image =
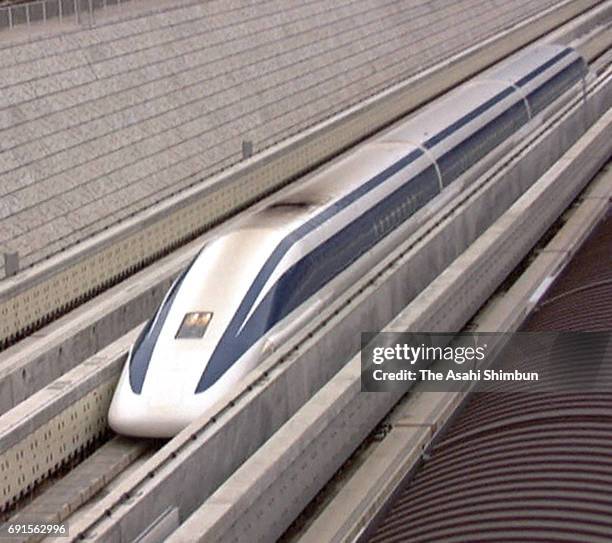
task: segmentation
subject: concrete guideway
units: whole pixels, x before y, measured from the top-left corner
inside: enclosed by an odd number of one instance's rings
[[[126,351],[136,338],[137,329],[65,374],[0,417],[0,463],[5,467],[0,475],[0,509],[6,509],[42,481],[57,471],[77,454],[107,433],[106,416],[115,386],[126,355]]]
[[[11,522],[15,524],[26,524],[31,522],[47,524],[63,522],[80,507],[89,501],[127,468],[156,444],[143,440],[138,441],[122,437],[116,437],[103,445],[88,458],[68,474],[22,509],[15,516],[11,517]],[[33,543],[43,540],[44,536],[30,535],[30,536],[10,538],[15,543]]]
[[[127,220],[98,237],[91,239],[0,284],[0,343],[6,344],[41,325],[197,235],[230,213],[244,206],[317,164],[402,115],[458,82],[598,3],[594,1],[580,0],[564,2],[522,22],[423,73],[421,77],[397,84],[301,134],[269,148],[256,157],[209,180],[206,184],[192,188],[149,209],[144,215]]]
[[[198,241],[159,262],[154,268],[141,271],[124,284],[118,285],[49,325],[42,330],[0,353],[0,414],[5,413],[48,384],[120,338],[153,314],[176,276],[199,248],[201,242]]]
[[[74,520],[74,527],[81,536],[94,540],[128,540],[136,537],[154,521],[178,509],[180,518],[193,510],[194,506],[213,490],[245,459],[249,457],[256,442],[262,444],[275,429],[299,408],[306,389],[315,390],[325,382],[325,376],[314,376],[314,369],[329,370],[329,365],[341,363],[342,354],[331,360],[324,357],[324,342],[320,338],[315,351],[308,341],[300,344],[299,353],[274,368],[272,361],[253,373],[233,402],[211,421],[197,421],[173,440],[165,449],[156,455],[129,481],[87,514]],[[557,205],[542,210],[542,199],[527,211],[538,219],[519,223],[532,227],[531,237],[524,238],[522,231],[512,231],[498,250],[507,257],[486,255],[499,265],[491,272],[495,276],[481,283],[480,297],[491,290],[513,268],[512,259],[519,260],[541,231],[572,198],[578,188],[569,183],[568,194],[557,193]],[[380,266],[390,266],[396,285],[387,280],[379,279],[372,281],[367,289],[355,293],[351,311],[340,311],[337,322],[352,330],[360,326],[355,319],[368,328],[377,328],[376,322],[366,322],[365,315],[382,319],[380,306],[398,298],[397,284],[408,285],[407,277],[416,277],[414,271],[399,262],[385,261]],[[571,130],[568,121],[582,123],[582,110],[574,109],[574,115],[559,113],[556,123],[561,139],[557,140],[542,132],[531,141],[554,153]],[[466,225],[460,226],[470,215],[470,206],[487,206],[496,198],[478,189],[474,196],[465,199],[461,211],[446,215],[448,232],[460,232]],[[454,315],[448,315],[436,324],[445,329],[460,326],[467,312],[466,303],[457,301]],[[514,175],[520,177],[520,171],[544,169],[541,158],[534,154],[526,165],[514,163]],[[449,240],[438,235],[425,238],[417,246],[443,250]],[[285,510],[286,516],[268,535],[276,533],[280,525],[299,510],[299,504],[314,487],[294,502],[283,498],[283,503],[293,503]],[[270,459],[257,454],[246,462],[256,471],[265,468]],[[497,197],[508,192],[508,180],[497,176],[499,191]],[[199,476],[197,488],[188,485],[191,470],[197,470]],[[576,156],[571,174],[575,174],[579,163],[584,166],[585,152]],[[610,144],[599,132],[594,139],[596,148]],[[244,448],[236,446],[238,436],[251,436]],[[234,469],[229,465],[230,461],[223,452],[232,449],[239,457],[232,459]],[[418,267],[422,260],[412,258],[402,260]],[[474,311],[483,301],[476,296],[467,304],[475,304]],[[231,488],[235,479],[230,478],[220,489]],[[603,96],[610,87],[596,84]],[[348,337],[344,332],[338,335],[338,342],[346,341]],[[239,533],[256,535],[242,526]],[[231,511],[220,522],[236,517]],[[374,291],[377,295],[378,306],[372,306]],[[202,474],[201,467],[204,463],[211,469]],[[261,521],[262,533],[271,527]],[[465,296],[464,290],[457,288],[457,297]],[[584,174],[597,165],[592,164],[584,168]],[[524,156],[525,150],[518,149],[515,154]],[[316,378],[322,381],[317,387],[312,380]],[[258,499],[255,503],[261,505],[268,502]],[[243,508],[249,500],[238,505]],[[324,359],[324,364],[313,361]],[[598,116],[594,108],[591,114]]]
[[[166,540],[170,543],[188,542],[273,540],[279,537],[303,508],[398,400],[401,393],[361,393],[361,362],[359,353],[251,457]],[[612,109],[492,226],[414,301],[385,328],[385,333],[422,330],[443,332],[460,329],[491,295],[495,289],[611,155]],[[420,395],[417,389],[393,416],[393,425],[399,429],[383,443],[332,503],[329,509],[303,535],[300,541],[353,541],[403,476],[419,459],[425,447],[463,399],[465,391]],[[511,304],[500,304],[477,321],[476,331],[514,331],[534,304],[531,296],[540,284],[540,277],[516,285]],[[588,212],[595,211],[586,224],[578,219],[570,224],[572,235],[585,236],[607,208],[611,193],[610,176],[605,176],[586,195]],[[565,232],[552,243],[566,243],[556,257],[556,270],[578,246],[573,241],[568,246]]]
[[[307,528],[288,540],[297,543],[313,543],[323,540],[335,543],[354,541],[393,493],[397,486],[410,471],[417,466],[428,444],[451,417],[454,411],[462,402],[467,392],[421,392],[423,385],[417,385],[409,395],[399,403],[388,420],[391,430],[380,443],[375,443],[360,466],[343,483],[340,490]],[[612,196],[612,173],[608,166],[589,185],[580,198],[577,207],[571,208],[566,223],[548,244],[537,251],[538,255],[507,292],[495,297],[477,314],[470,327],[473,332],[514,332],[520,327],[552,281],[564,268],[605,214]]]

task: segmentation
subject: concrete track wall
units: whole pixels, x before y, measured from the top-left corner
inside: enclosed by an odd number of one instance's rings
[[[286,344],[242,382],[231,403],[221,408],[215,418],[196,421],[150,460],[134,477],[105,497],[99,504],[71,526],[73,536],[94,541],[132,541],[157,518],[177,506],[182,520],[213,493],[229,476],[350,359],[359,347],[359,337],[354,330],[379,330],[426,288],[428,283],[470,244],[488,224],[477,219],[484,214],[491,222],[537,179],[583,131],[584,111],[580,109],[562,120],[553,136],[544,138],[528,154],[529,167],[524,168],[516,162],[472,194],[440,223],[442,213],[436,214],[397,250],[391,267],[392,255],[380,263],[346,295],[353,297],[348,305],[343,299],[322,310],[320,318],[328,324],[318,331],[314,322],[309,323],[295,340],[300,342],[298,350],[293,342]],[[447,298],[435,301],[445,305],[441,312],[436,305],[433,316],[427,314],[428,324],[420,329],[445,330],[460,329],[467,314],[466,308],[477,309],[483,289],[495,289],[499,277],[486,276],[492,269],[505,276],[515,264],[497,256],[505,253],[520,258],[526,246],[534,244],[541,231],[536,236],[516,244],[516,249],[509,249],[507,244],[500,246],[483,273],[482,289],[459,288],[453,300],[446,305]],[[205,518],[213,524],[218,520],[233,522],[231,500],[215,501],[216,510]],[[606,88],[595,98],[588,116],[591,123],[600,112],[608,109],[610,95]],[[252,517],[246,515],[239,527],[247,541],[269,541],[275,539],[255,533],[253,526],[246,526]],[[283,514],[293,514],[298,503],[292,497],[279,508],[275,500],[260,502],[261,508],[272,508]],[[552,212],[540,213],[540,224],[550,219]],[[459,278],[464,283],[470,282],[470,274]],[[565,193],[557,190],[555,198],[561,199]],[[597,170],[594,159],[599,153],[588,156]],[[512,236],[509,243],[515,242],[520,233]],[[610,141],[601,135],[604,147]],[[307,500],[310,496],[305,490],[302,497]],[[389,273],[382,273],[381,268],[387,267]],[[233,537],[219,539],[232,541]]]
[[[22,266],[28,266],[63,249],[242,159],[242,140],[252,140],[255,153],[487,37],[557,3],[553,0],[462,0],[450,3],[442,0],[344,0],[336,2],[287,0],[257,2],[211,0],[166,10],[28,42],[0,45],[0,250],[19,251]]]
[[[253,455],[168,539],[168,543],[275,541],[381,419],[402,395],[398,392],[361,393],[361,360],[358,352],[334,377]],[[403,310],[397,313],[385,330],[396,332],[425,330],[442,333],[461,329],[515,267],[584,186],[608,159],[612,148],[608,135],[612,121],[608,107],[603,107],[601,119],[548,170],[542,163],[569,144],[566,134],[579,135],[583,129],[582,112],[574,111],[549,135],[523,154],[523,163],[516,163],[505,171],[489,195],[482,194],[460,220],[455,221],[455,231],[469,231],[469,223],[508,198],[507,188],[521,191],[543,174],[502,216]],[[410,265],[401,265],[398,274],[378,289],[376,303],[389,307],[396,303],[398,291],[411,282]],[[591,105],[609,105],[610,92],[605,90]],[[598,117],[593,106],[591,119]],[[428,247],[432,252],[436,245],[432,242]],[[402,287],[390,286],[396,280]],[[324,356],[319,363],[330,363]],[[321,536],[320,541],[331,541]]]

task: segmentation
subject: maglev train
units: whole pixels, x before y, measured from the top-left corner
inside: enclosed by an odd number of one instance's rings
[[[574,49],[555,45],[536,46],[471,81],[384,134],[357,147],[353,152],[318,174],[287,197],[256,213],[206,245],[175,282],[131,349],[122,372],[109,410],[109,424],[117,433],[147,437],[171,437],[230,393],[245,374],[260,364],[269,349],[270,340],[279,344],[372,267],[372,251],[408,220],[419,221],[419,211],[468,170],[509,139],[564,94],[581,91],[588,66]]]

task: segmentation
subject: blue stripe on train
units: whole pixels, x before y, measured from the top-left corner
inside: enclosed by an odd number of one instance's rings
[[[338,262],[329,269],[339,270],[315,281],[311,280],[309,289],[300,288],[301,295],[294,294],[292,298],[287,298],[287,289],[292,288],[291,293],[296,291],[287,277],[299,282],[302,276],[313,276],[311,270],[319,268],[311,261],[301,261],[285,273],[271,291],[264,305],[258,307],[243,329],[245,334],[235,335],[267,280],[287,251],[298,241],[314,229],[409,165],[421,155],[421,151],[413,151],[401,159],[291,233],[279,244],[257,276],[217,348],[219,356],[214,356],[209,362],[196,391],[201,392],[213,383],[267,330],[310,296],[362,254],[363,250],[347,261]],[[130,382],[133,392],[141,392],[152,351],[182,280],[182,276],[175,284],[165,303],[159,309],[154,329],[150,330],[151,322],[145,329],[135,344],[130,362]],[[433,137],[424,144],[428,147],[435,145],[513,92],[509,87],[451,125]],[[567,49],[521,79],[522,84],[533,78],[569,53],[572,49]],[[235,341],[237,348],[231,350],[231,356],[220,356],[222,352],[230,355],[224,340]],[[325,245],[311,252],[319,257],[330,249]],[[259,331],[250,333],[255,318],[265,324],[255,326]],[[387,232],[382,225],[380,231],[387,235],[396,225]],[[376,221],[376,217],[369,214],[367,221]],[[375,207],[381,213],[382,202]],[[293,300],[288,304],[284,304],[287,299]],[[379,222],[384,225],[386,217]],[[361,229],[365,223],[360,221]]]
[[[417,176],[409,179],[391,194],[332,236],[285,271],[281,277],[265,296],[244,326],[240,328],[251,306],[274,267],[267,268],[263,276],[255,281],[212,355],[195,392],[202,392],[216,382],[223,373],[259,339],[277,323],[305,301],[385,237],[399,225],[439,193],[438,179],[434,167],[430,166]],[[377,221],[381,217],[393,217],[389,222]]]
[[[196,388],[196,393],[202,392],[214,384],[241,356],[276,324],[319,290],[435,196],[439,192],[436,181],[435,191],[431,190],[417,208],[387,230],[381,228],[382,236],[373,235],[371,225],[385,221],[390,209],[394,209],[412,188],[412,184],[426,172],[435,173],[432,166],[414,178],[408,180],[398,189],[288,269],[266,295],[244,325],[244,320],[268,279],[282,258],[292,245],[315,228],[414,161],[422,153],[413,151],[326,210],[304,224],[282,241],[259,273],[214,351]],[[503,112],[439,159],[451,158],[451,153],[460,154],[468,142],[474,143],[485,138],[493,128],[502,124],[503,132],[495,145],[479,146],[480,157],[474,157],[472,165],[528,121],[525,105],[522,100]],[[426,142],[439,142],[464,126],[476,117],[475,110],[481,114],[508,96],[514,89],[509,87],[453,124],[453,132],[446,129]],[[354,239],[362,239],[358,245],[352,244],[352,253],[341,250]],[[569,49],[555,56],[555,62],[566,56]],[[467,167],[454,172],[453,179],[457,178]],[[532,72],[534,77],[545,69],[540,67]],[[564,75],[574,63],[559,73]],[[546,81],[530,94],[547,85]],[[363,231],[368,233],[367,239],[363,239]],[[317,266],[318,262],[325,262],[326,266]],[[547,67],[555,63],[548,60]],[[447,187],[451,180],[443,182]],[[527,81],[527,75],[520,81]]]

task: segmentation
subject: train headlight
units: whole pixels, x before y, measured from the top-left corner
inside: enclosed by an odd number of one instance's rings
[[[213,315],[213,312],[191,312],[186,314],[182,322],[176,335],[176,339],[195,338],[202,338],[204,335]]]

